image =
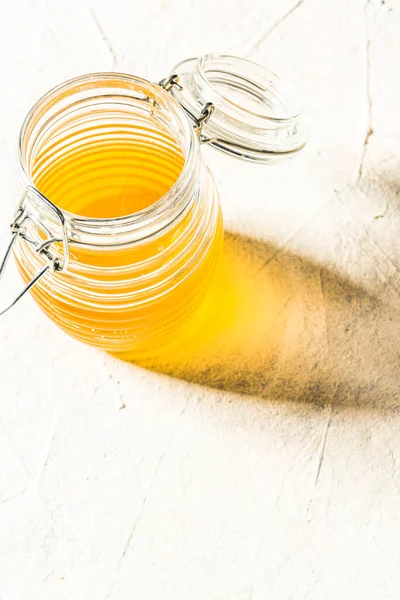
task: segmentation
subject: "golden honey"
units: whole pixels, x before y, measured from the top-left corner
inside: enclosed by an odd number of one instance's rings
[[[118,130],[113,129],[113,139],[98,140],[99,127],[94,127],[92,137],[90,126],[85,132],[87,140],[64,151],[61,155],[53,157],[50,164],[46,164],[46,153],[37,155],[32,172],[33,180],[38,190],[60,208],[83,217],[106,219],[127,216],[149,207],[163,196],[175,183],[183,168],[184,158],[178,145],[168,134],[160,129],[141,128],[140,133],[142,137],[158,134],[158,145],[141,142],[138,138],[138,128],[127,124],[121,131],[125,137],[118,137]],[[62,142],[68,144],[68,135]]]
[[[162,112],[162,101],[174,115],[175,103],[163,90],[146,89],[146,94],[156,93],[151,102],[136,96],[138,84],[128,79],[127,87],[122,86],[123,98],[109,100],[108,93],[100,103],[86,102],[78,110],[72,93],[72,109],[56,110],[57,119],[50,118],[40,127],[41,135],[32,127],[35,137],[29,162],[29,176],[37,190],[64,213],[69,225],[70,262],[65,273],[49,272],[32,290],[35,299],[53,321],[75,338],[128,358],[139,360],[164,353],[195,333],[201,325],[203,308],[212,286],[222,247],[223,231],[220,209],[214,183],[207,169],[200,161],[189,172],[188,142],[192,147],[197,141],[192,126],[182,132],[174,132]],[[26,282],[32,278],[44,261],[26,244],[18,243],[16,253],[20,269]],[[115,95],[115,79],[103,77],[95,86],[110,87]],[[38,235],[34,225],[29,224],[31,236]],[[127,104],[129,92],[133,92],[132,104]],[[89,100],[93,81],[87,83]],[[55,243],[58,252],[62,253],[62,244]],[[173,127],[187,127],[174,121]],[[65,89],[60,98],[65,105]]]

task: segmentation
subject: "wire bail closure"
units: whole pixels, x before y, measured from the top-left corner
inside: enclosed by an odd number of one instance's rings
[[[25,190],[15,214],[13,221],[10,226],[11,230],[11,239],[7,248],[4,256],[0,264],[0,280],[4,273],[13,247],[18,237],[20,237],[35,248],[36,253],[45,256],[48,262],[28,283],[9,305],[0,310],[0,317],[14,306],[45,274],[48,270],[62,272],[67,269],[69,258],[69,254],[68,237],[64,215],[60,210],[32,186],[28,186]],[[61,226],[62,236],[57,238],[27,210],[25,203],[27,196],[32,193],[51,211],[55,214]],[[43,235],[44,239],[40,241],[36,240],[29,236],[27,229],[24,224],[30,220]],[[61,258],[49,251],[50,245],[60,241],[63,245],[63,257]]]
[[[307,141],[307,124],[305,115],[299,104],[297,94],[290,85],[274,73],[261,65],[239,57],[219,54],[207,54],[207,55],[183,60],[174,67],[170,76],[160,81],[159,85],[171,94],[192,121],[198,134],[199,142],[234,157],[253,163],[265,164],[287,157],[292,157],[303,149]]]
[[[210,118],[216,108],[212,102],[207,102],[203,107],[199,116],[197,117],[182,104],[180,104],[181,106],[192,121],[193,121],[195,129],[199,136],[199,141],[202,143],[206,143],[210,139],[202,137],[201,133],[202,125]],[[180,91],[184,89],[179,83],[179,75],[175,74],[170,75],[170,76],[159,81],[158,85],[168,92],[174,87]]]

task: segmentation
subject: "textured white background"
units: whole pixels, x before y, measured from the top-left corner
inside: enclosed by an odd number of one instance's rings
[[[44,317],[29,297],[0,321],[0,600],[339,600],[398,600],[400,593],[400,328],[399,324],[400,200],[400,0],[257,0],[189,0],[122,0],[82,2],[4,0],[1,7],[0,50],[2,85],[0,100],[0,234],[5,243],[13,204],[12,187],[16,137],[24,115],[36,98],[60,81],[85,72],[115,69],[159,80],[181,59],[214,51],[233,51],[258,61],[292,80],[301,92],[311,126],[311,139],[306,151],[298,160],[267,168],[242,165],[209,151],[206,156],[219,184],[227,229],[239,235],[241,249],[263,261],[257,279],[285,286],[279,312],[279,338],[271,351],[241,358],[240,348],[229,364],[173,377],[129,365],[69,339]],[[2,302],[9,298],[18,278],[10,273],[1,288]]]

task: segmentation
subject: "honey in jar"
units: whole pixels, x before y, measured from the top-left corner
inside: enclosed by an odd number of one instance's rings
[[[246,60],[223,56],[208,56],[179,63],[168,78],[157,84],[129,75],[110,73],[99,73],[76,78],[53,89],[37,102],[26,118],[20,134],[18,176],[21,198],[12,226],[12,245],[26,287],[17,299],[29,288],[44,312],[71,336],[123,357],[141,360],[165,353],[189,336],[195,335],[218,274],[223,245],[223,224],[216,185],[202,157],[201,144],[208,144],[224,152],[248,161],[263,163],[298,152],[305,144],[305,123],[303,114],[291,106],[277,77],[265,69]]]

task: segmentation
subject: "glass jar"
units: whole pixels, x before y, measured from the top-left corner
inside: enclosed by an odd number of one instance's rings
[[[305,144],[305,119],[288,90],[274,74],[248,61],[231,57],[210,55],[180,63],[166,79],[157,84],[129,75],[113,73],[99,73],[76,78],[53,89],[37,102],[26,117],[19,139],[18,181],[20,200],[12,225],[12,239],[0,270],[1,275],[12,247],[26,287],[4,313],[29,289],[44,312],[58,325],[73,337],[123,357],[141,360],[164,353],[187,336],[193,335],[201,322],[202,309],[215,279],[223,244],[223,224],[216,185],[202,158],[201,144],[206,143],[226,153],[254,162],[263,162],[297,153]],[[110,175],[116,160],[118,164],[118,189],[123,189],[125,178],[140,177],[141,185],[157,189],[157,185],[173,179],[173,183],[156,201],[125,216],[84,216],[66,209],[64,200],[77,186],[92,197],[108,199]],[[110,146],[120,148],[106,162],[97,158],[96,148]],[[134,163],[127,160],[127,143],[136,149]],[[78,150],[85,161],[72,169],[73,158]]]

